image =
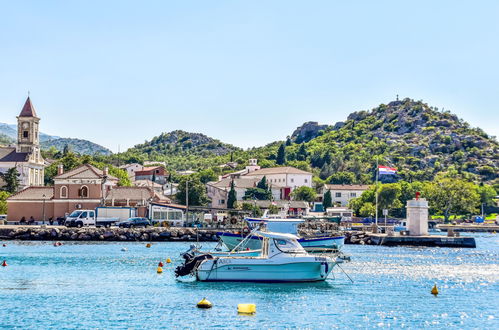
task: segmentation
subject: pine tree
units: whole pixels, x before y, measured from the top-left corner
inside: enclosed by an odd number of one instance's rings
[[[0,173],[0,177],[2,178],[5,183],[5,185],[2,189],[10,193],[14,193],[18,191],[19,187],[19,181],[20,183],[19,177],[20,175],[16,168],[14,167],[9,169],[4,173]]]
[[[265,176],[258,182],[257,187],[258,188],[265,190],[269,190],[268,184],[267,183],[266,176]]]
[[[232,181],[231,184],[231,188],[228,195],[227,206],[227,208],[232,209],[234,208],[237,200],[237,197],[234,184],[234,181]]]
[[[323,207],[325,212],[326,210],[326,209],[331,207],[333,206],[332,201],[332,197],[330,189],[329,191],[328,189],[324,195],[323,202]]]
[[[286,145],[287,146],[291,146],[292,145],[292,141],[289,136],[288,136],[286,140],[285,146]]]
[[[285,164],[286,160],[286,158],[285,143],[281,144],[278,150],[276,159],[276,163],[279,165],[281,165]]]
[[[302,143],[300,146],[299,150],[298,150],[296,159],[299,161],[305,161],[308,155],[304,144]]]

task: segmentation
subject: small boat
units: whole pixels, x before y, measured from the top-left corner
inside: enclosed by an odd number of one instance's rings
[[[298,239],[295,235],[260,231],[253,234],[262,238],[262,248],[259,256],[234,256],[230,254],[223,256],[215,256],[208,254],[196,256],[185,254],[185,263],[175,270],[176,276],[194,275],[198,281],[239,281],[262,282],[301,282],[324,281],[330,273],[336,264],[336,256],[332,255],[317,256],[311,255],[298,243]]]
[[[248,230],[257,228],[263,225],[271,232],[286,233],[297,235],[298,231],[298,225],[305,221],[302,219],[295,219],[266,217],[265,216],[261,218],[247,218],[245,219],[249,226]],[[304,237],[298,237],[298,241],[304,248],[308,252],[324,252],[324,250],[341,250],[344,244],[344,236],[334,236],[320,235],[322,236]],[[223,232],[216,233],[229,250],[233,250],[237,246],[248,236],[243,233],[239,234]],[[253,250],[257,250],[261,249],[262,238],[253,235],[248,242],[246,242],[245,247]]]

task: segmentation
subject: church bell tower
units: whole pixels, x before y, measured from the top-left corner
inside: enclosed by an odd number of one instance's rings
[[[35,110],[32,104],[29,95],[23,107],[21,112],[17,118],[18,123],[18,127],[17,152],[24,152],[28,153],[33,154],[35,159],[40,159],[39,125],[40,118],[36,114]]]

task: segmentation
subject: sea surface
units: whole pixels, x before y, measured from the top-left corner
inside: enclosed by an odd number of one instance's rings
[[[390,247],[346,245],[344,251],[352,256],[352,261],[342,266],[353,282],[337,267],[326,282],[295,284],[216,283],[199,283],[189,279],[181,281],[175,279],[172,268],[181,261],[179,254],[189,248],[189,243],[155,243],[148,249],[144,243],[67,243],[57,248],[50,242],[3,241],[7,247],[0,247],[0,261],[6,260],[9,266],[0,268],[0,328],[82,328],[86,329],[135,328],[300,328],[319,329],[342,328],[456,328],[499,329],[499,234],[475,234],[478,248],[471,249]],[[257,313],[251,316],[237,314],[238,303],[256,303]],[[196,303],[205,297],[213,303],[213,308],[206,310],[196,309]],[[156,270],[159,261],[165,262],[164,273],[157,275]],[[435,282],[440,292],[437,298],[429,293]],[[203,248],[214,247],[213,243],[203,243]],[[165,264],[167,258],[172,258],[172,264]]]

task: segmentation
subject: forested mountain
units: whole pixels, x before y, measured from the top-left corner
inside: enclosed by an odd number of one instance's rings
[[[53,147],[62,152],[66,145],[74,152],[84,155],[91,155],[98,154],[107,155],[112,154],[110,150],[102,146],[87,140],[72,138],[62,138],[58,136],[49,135],[42,132],[40,132],[40,137],[41,147],[43,150],[47,150]],[[17,137],[17,125],[2,123],[0,123],[0,145],[7,145],[16,143]]]
[[[41,146],[43,150],[47,150],[53,147],[59,151],[63,151],[67,145],[72,151],[82,155],[95,155],[93,154],[110,155],[112,151],[102,146],[87,140],[72,138],[58,138],[58,139],[43,141],[41,142]]]
[[[369,111],[358,111],[350,114],[346,120],[332,125],[321,125],[311,122],[297,129],[286,142],[275,142],[263,147],[253,148],[245,151],[199,134],[195,134],[179,131],[163,134],[146,143],[137,146],[120,155],[121,161],[134,160],[165,160],[172,169],[196,169],[212,167],[229,161],[231,157],[243,167],[249,158],[258,158],[261,166],[289,165],[312,171],[324,181],[336,183],[370,183],[374,178],[375,156],[379,156],[380,164],[394,166],[399,169],[397,178],[409,181],[416,180],[430,180],[438,173],[453,168],[469,179],[478,182],[490,182],[499,178],[499,145],[495,137],[491,137],[479,128],[474,128],[448,111],[441,111],[422,102],[409,99],[404,99],[381,105]],[[278,157],[279,148],[283,149]]]
[[[225,159],[229,159],[232,152],[242,151],[242,149],[233,146],[199,133],[191,133],[180,130],[176,130],[168,133],[163,133],[142,144],[137,145],[129,149],[125,153],[118,155],[114,155],[111,157],[115,162],[119,159],[126,162],[142,162],[146,160],[165,161],[174,169],[206,168],[212,166]]]

